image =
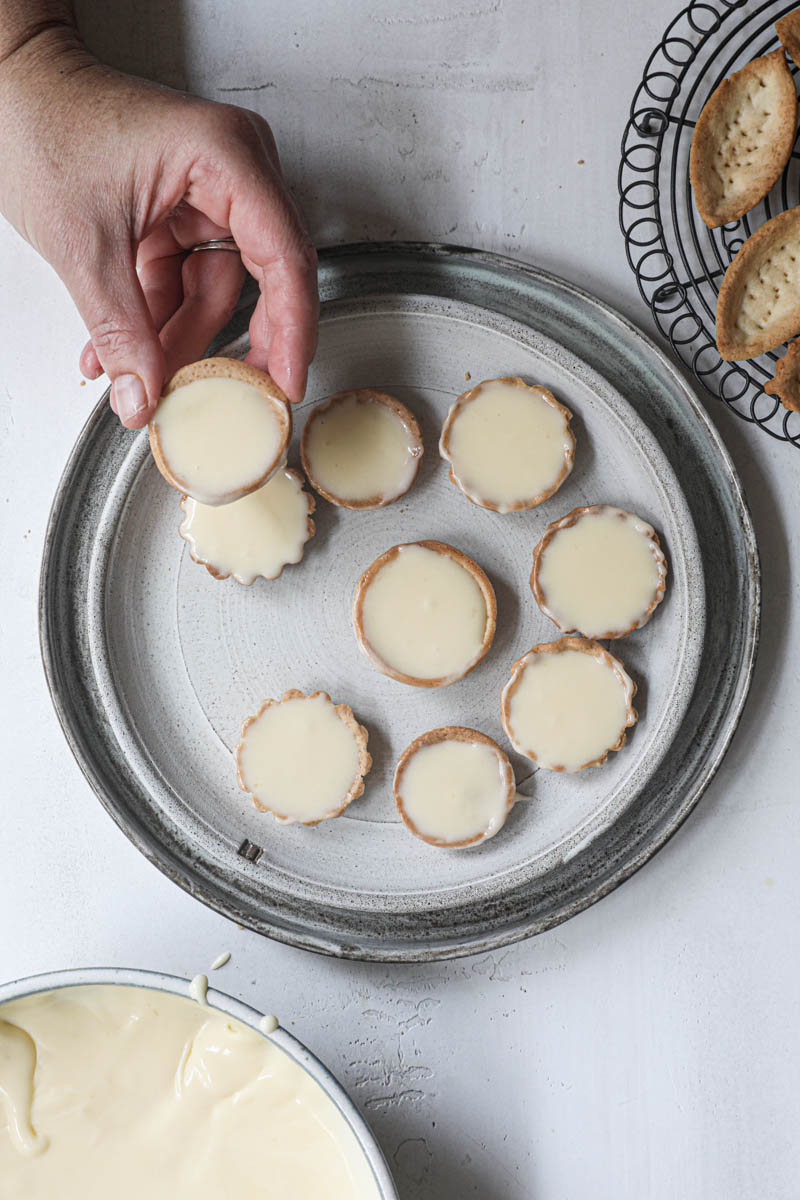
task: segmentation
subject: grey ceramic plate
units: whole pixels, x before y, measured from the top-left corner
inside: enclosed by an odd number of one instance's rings
[[[184,888],[246,926],[299,946],[348,957],[412,961],[482,951],[548,928],[600,898],[648,860],[694,806],[722,758],[744,703],[756,650],[759,604],[757,553],[751,523],[728,456],[694,398],[655,346],[611,310],[565,282],[497,256],[442,246],[361,246],[323,254],[320,345],[305,404],[296,415],[299,434],[309,405],[343,386],[374,385],[398,394],[421,417],[427,452],[418,483],[405,499],[377,513],[347,513],[320,501],[305,560],[272,583],[217,582],[191,561],[177,533],[178,498],[155,471],[144,435],[129,435],[101,403],[73,450],[54,504],[45,548],[41,596],[42,648],[54,701],[74,753],[103,804],[141,850]],[[532,770],[528,761],[512,755],[522,796],[500,836],[480,847],[458,852],[437,850],[414,839],[398,820],[391,799],[392,764],[410,739],[443,723],[472,725],[503,741],[497,701],[512,662],[533,644],[559,635],[539,611],[528,589],[531,551],[547,523],[577,505],[598,501],[629,507],[652,522],[663,538],[672,571],[666,600],[650,624],[615,646],[639,685],[640,720],[626,747],[603,768],[567,776]],[[433,692],[406,687],[375,673],[357,649],[348,616],[353,589],[364,568],[392,543],[435,537],[461,547],[487,569],[499,596],[498,636],[490,656],[464,682]],[[576,469],[557,495],[536,511],[503,516],[476,508],[451,484],[436,451],[439,426],[468,371],[473,379],[516,373],[548,386],[576,413]],[[312,829],[276,826],[237,789],[231,755],[242,720],[265,698],[291,688],[322,688],[351,705],[368,728],[375,762],[366,793],[343,817]]]

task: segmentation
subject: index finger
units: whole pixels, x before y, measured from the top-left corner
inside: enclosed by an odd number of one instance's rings
[[[244,265],[259,283],[261,293],[250,324],[251,349],[247,361],[268,372],[294,403],[303,398],[308,367],[316,350],[319,303],[317,285],[317,263],[316,254],[297,212],[271,165],[259,181],[253,181],[233,200],[230,213],[230,229],[241,251]]]
[[[318,300],[316,258],[313,246],[297,253],[279,253],[260,265],[243,252],[243,262],[259,283],[260,295],[249,326],[251,348],[246,361],[268,372],[292,402],[299,402],[304,396],[308,367],[315,353],[317,341]]]

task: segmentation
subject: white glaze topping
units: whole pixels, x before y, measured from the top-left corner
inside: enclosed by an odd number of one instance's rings
[[[537,570],[538,584],[548,612],[565,632],[577,630],[589,637],[598,638],[616,636],[643,622],[648,608],[653,602],[663,578],[663,561],[652,539],[653,528],[640,518],[623,510],[604,506],[600,512],[583,514],[574,523],[556,531],[542,551]]]
[[[259,803],[283,822],[314,822],[333,814],[343,805],[348,792],[359,776],[359,748],[354,732],[339,716],[332,702],[322,692],[312,696],[300,696],[270,705],[247,727],[237,752],[240,781]]]
[[[457,483],[473,501],[495,507],[499,512],[507,512],[552,490],[571,463],[574,441],[565,412],[548,401],[545,389],[526,387],[501,381],[490,381],[481,385],[472,398],[452,410],[445,424],[440,445],[441,453],[449,460]]]
[[[196,379],[170,392],[161,400],[153,419],[163,457],[175,479],[189,495],[206,504],[224,503],[226,496],[246,488],[263,477],[280,452],[282,432],[274,407],[254,385],[243,381],[219,376]]]
[[[617,743],[628,722],[629,691],[609,663],[588,653],[567,649],[557,653],[534,653],[527,658],[518,683],[514,686],[514,676],[503,692],[504,700],[511,692],[506,730],[515,748],[523,754],[534,755],[540,766],[574,772],[603,755]]]
[[[409,759],[403,770],[399,791],[402,807],[411,823],[424,837],[447,843],[467,842],[482,835],[484,840],[491,837],[502,827],[507,815],[508,799],[508,781],[503,762],[491,747],[482,742],[470,742],[453,739],[420,746]]]
[[[362,614],[363,635],[379,659],[399,673],[419,679],[459,678],[467,670],[481,650],[487,623],[486,603],[482,591],[469,571],[450,556],[419,545],[400,546],[398,553],[376,572],[364,594]]]
[[[306,466],[312,483],[331,499],[349,502],[375,501],[375,505],[399,497],[409,489],[418,469],[422,447],[415,434],[394,410],[377,400],[365,398],[351,392],[342,394],[327,407],[311,415],[304,449]]]
[[[207,1004],[207,997],[209,982],[206,974],[199,973],[192,978],[189,985],[189,994],[192,1000],[201,1005]]]
[[[68,988],[10,1002],[0,1008],[0,1085],[12,1099],[0,1108],[0,1193],[29,1200],[98,1200],[194,1200],[236,1196],[240,1200],[300,1196],[323,1200],[377,1200],[378,1192],[365,1157],[347,1123],[316,1082],[280,1048],[240,1022],[178,996],[132,987],[90,986]]]
[[[215,506],[201,504],[187,496],[182,502],[185,514],[179,531],[190,545],[194,559],[215,568],[220,575],[232,575],[242,584],[251,584],[258,576],[275,579],[286,565],[298,563],[302,558],[309,535],[309,495],[303,490],[301,478],[291,470],[281,469],[261,488],[230,504]]]

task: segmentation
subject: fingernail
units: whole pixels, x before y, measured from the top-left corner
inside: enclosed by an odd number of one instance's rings
[[[144,384],[137,374],[124,374],[115,379],[112,389],[112,395],[120,420],[125,424],[135,419],[147,409],[147,398]]]

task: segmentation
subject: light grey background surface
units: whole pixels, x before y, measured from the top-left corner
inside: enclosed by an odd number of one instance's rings
[[[46,266],[5,226],[0,226],[0,536],[6,565],[2,591],[0,917],[3,978],[71,965],[122,964],[194,974],[226,948],[233,957],[214,984],[278,1014],[342,1079],[371,1122],[397,1175],[403,1200],[550,1200],[727,1200],[738,1196],[793,1200],[800,1192],[796,1138],[800,980],[798,969],[800,802],[797,761],[800,454],[712,407],[754,510],[764,569],[763,642],[753,693],[728,759],[697,811],[662,853],[612,897],[551,933],[494,955],[428,967],[377,967],[319,959],[242,932],[190,900],[144,861],[100,809],[71,758],[49,703],[38,654],[36,607],[38,565],[49,504],[67,453],[103,384],[81,386],[76,363],[84,332],[64,290]],[[586,285],[650,331],[623,254],[616,214],[618,144],[641,68],[672,13],[672,4],[460,0],[276,4],[201,0],[165,6],[155,0],[84,1],[78,6],[88,39],[111,63],[257,109],[269,119],[317,242],[410,236],[457,241],[519,255]]]

